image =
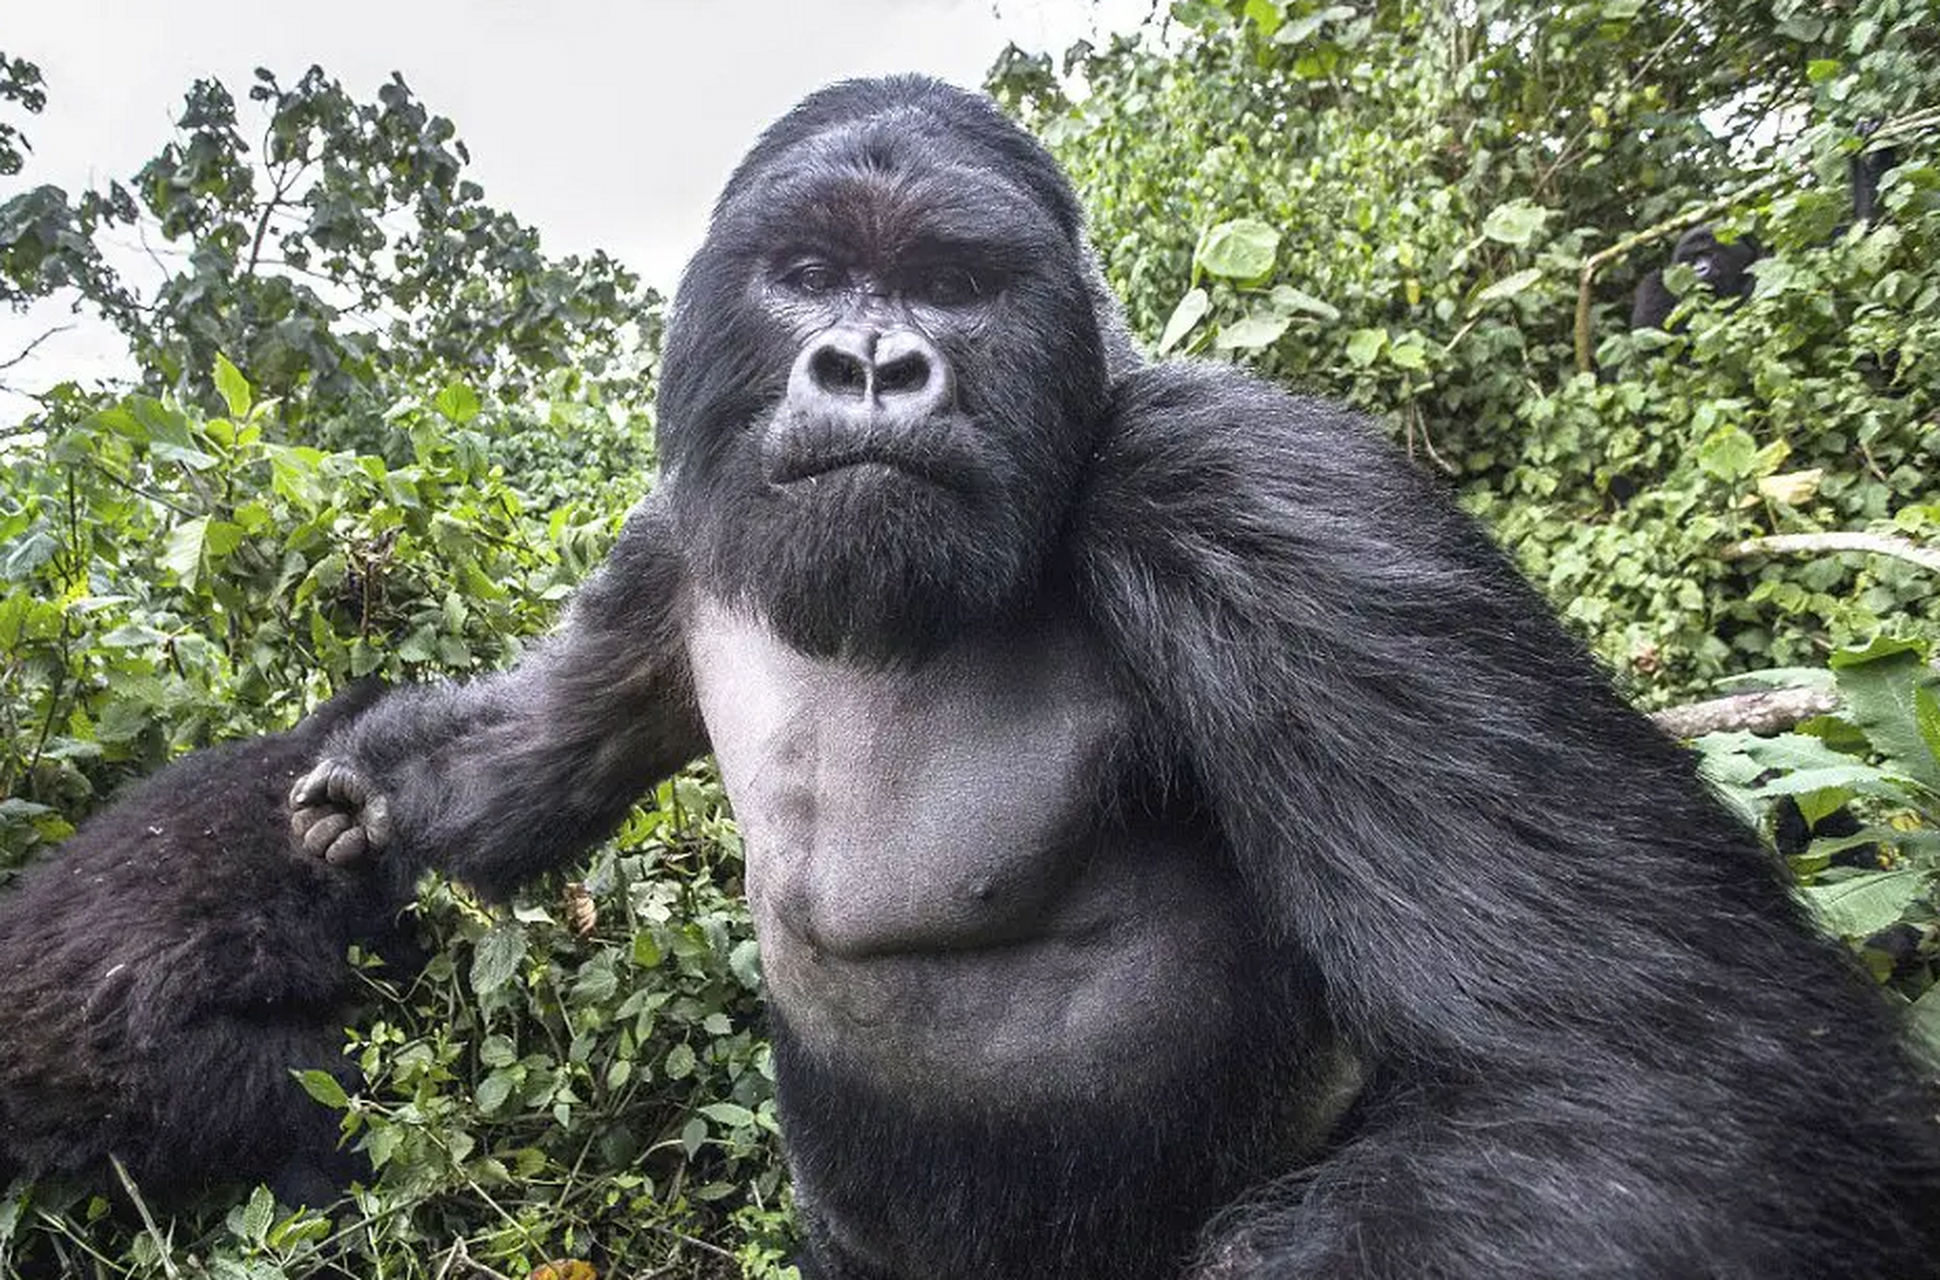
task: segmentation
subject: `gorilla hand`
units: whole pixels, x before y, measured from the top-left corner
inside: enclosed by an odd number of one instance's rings
[[[365,776],[345,761],[325,758],[293,785],[289,795],[291,833],[302,851],[309,856],[320,856],[333,865],[354,864],[381,853],[392,837],[389,800]]]

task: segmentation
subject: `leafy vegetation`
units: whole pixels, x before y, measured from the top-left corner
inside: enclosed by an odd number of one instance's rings
[[[1231,360],[1364,407],[1455,486],[1647,706],[1692,699],[1725,679],[1824,683],[1842,708],[1779,736],[1719,735],[1701,744],[1720,788],[1767,830],[1784,803],[1810,823],[1845,809],[1860,825],[1792,856],[1805,895],[1940,1045],[1933,969],[1940,950],[1940,705],[1929,661],[1940,631],[1931,549],[1940,536],[1940,18],[1916,0],[1530,3],[1526,0],[1200,0],[1105,48],[1000,58],[990,88],[1055,148],[1088,199],[1095,239],[1138,332],[1157,349]],[[186,749],[288,723],[346,678],[460,676],[508,663],[603,552],[651,473],[650,407],[662,302],[610,258],[550,259],[532,229],[486,203],[455,130],[395,80],[363,103],[314,68],[289,85],[263,72],[240,105],[224,85],[194,85],[174,137],[130,183],[75,195],[40,185],[0,202],[0,303],[62,298],[116,325],[142,374],[133,389],[53,388],[0,436],[0,885],[128,781]],[[0,1197],[0,1274],[36,1266],[98,1277],[525,1276],[776,1274],[789,1234],[737,835],[713,775],[700,767],[664,786],[590,862],[496,910],[441,882],[424,885],[417,909],[432,959],[409,983],[369,972],[369,1004],[346,1037],[369,1082],[354,1098],[308,1080],[378,1167],[374,1183],[328,1215],[289,1211],[250,1187],[174,1220],[119,1209],[90,1189],[15,1186]],[[1753,299],[1725,310],[1674,271],[1689,314],[1677,334],[1624,332],[1628,289],[1693,213],[1766,246]],[[49,105],[34,65],[0,54],[0,173],[31,172],[30,117]],[[1844,229],[1848,155],[1887,142],[1899,149],[1877,225]],[[102,252],[104,231],[132,225],[173,250],[164,280],[138,288]],[[1772,535],[1865,533],[1917,554],[1794,553]]]

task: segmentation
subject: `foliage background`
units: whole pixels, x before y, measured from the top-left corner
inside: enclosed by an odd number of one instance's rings
[[[1940,542],[1940,13],[1918,0],[1531,3],[1527,0],[1184,0],[1109,47],[999,57],[988,87],[1051,146],[1082,187],[1096,243],[1137,330],[1155,349],[1237,361],[1372,413],[1481,515],[1644,706],[1686,701],[1763,668],[1838,684],[1847,709],[1780,737],[1706,743],[1719,784],[1760,823],[1781,794],[1812,819],[1856,803],[1863,834],[1790,851],[1804,891],[1932,1035],[1940,718],[1929,667],[1940,575],[1894,555],[1726,554],[1749,537],[1839,531]],[[532,229],[486,202],[455,129],[394,80],[366,103],[315,68],[291,81],[193,85],[173,136],[129,182],[79,194],[30,186],[0,203],[0,303],[65,298],[113,322],[143,371],[137,389],[54,388],[4,434],[0,489],[0,877],[53,844],[125,781],[190,748],[289,722],[347,677],[463,675],[510,661],[600,555],[652,472],[651,401],[663,301],[610,258],[549,258]],[[100,1276],[521,1275],[580,1259],[602,1274],[771,1275],[788,1235],[738,842],[715,779],[700,766],[662,788],[590,862],[494,914],[451,885],[427,884],[418,909],[435,958],[405,989],[378,982],[349,1042],[370,1082],[346,1107],[346,1127],[380,1167],[375,1185],[329,1215],[286,1212],[247,1187],[181,1219],[143,1223],[88,1190],[20,1186],[0,1198],[0,1272],[49,1263]],[[1767,246],[1753,299],[1730,311],[1693,296],[1679,333],[1625,332],[1629,288],[1668,255],[1667,235],[1601,261],[1589,294],[1594,369],[1579,369],[1573,328],[1585,260],[1713,202],[1722,226]],[[31,174],[31,116],[48,106],[32,63],[0,54],[0,174]],[[146,293],[119,278],[99,248],[106,231],[135,224],[188,250],[180,270]],[[1846,160],[1868,140],[1898,149],[1876,225],[1849,228]]]

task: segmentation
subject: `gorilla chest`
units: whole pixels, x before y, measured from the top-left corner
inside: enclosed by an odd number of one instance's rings
[[[933,1082],[935,1070],[997,1086],[1023,1061],[1041,1085],[1047,1054],[1075,1069],[1151,1051],[1151,1034],[1183,997],[1223,1004],[1243,931],[1236,894],[1211,856],[1209,833],[1119,819],[1103,799],[1120,791],[1130,715],[1089,635],[1077,623],[1048,623],[962,643],[909,670],[868,669],[798,653],[746,616],[704,605],[689,635],[697,696],[746,845],[748,884],[773,1005],[805,1047],[879,1077],[913,1073]]]

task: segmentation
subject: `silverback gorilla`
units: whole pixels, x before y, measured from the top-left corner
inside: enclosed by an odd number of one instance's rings
[[[346,948],[394,945],[393,920],[412,892],[408,865],[396,858],[386,875],[291,855],[283,804],[292,781],[313,762],[329,730],[362,714],[382,692],[374,683],[352,687],[289,732],[200,751],[170,765],[95,816],[0,899],[0,1189],[14,1172],[73,1175],[112,1185],[107,1157],[116,1154],[145,1194],[172,1203],[214,1182],[266,1180],[286,1203],[326,1204],[365,1166],[338,1145],[338,1115],[308,1098],[290,1074],[296,1067],[327,1070],[349,1085],[354,1071],[342,1055],[344,1018],[356,987]],[[382,836],[381,813],[369,819]]]
[[[552,639],[511,672],[467,685],[403,691],[339,734],[291,797],[308,848],[382,843],[359,816],[381,797],[400,840],[487,889],[572,857],[613,828],[643,788],[711,749],[738,810],[769,996],[783,1124],[804,1232],[803,1274],[835,1280],[1236,1277],[1898,1277],[1931,1273],[1940,1249],[1940,1132],[1890,1017],[1837,947],[1815,935],[1757,842],[1705,792],[1687,755],[1631,710],[1477,527],[1351,413],[1220,366],[1139,361],[1085,243],[1075,194],[1049,155],[985,100],[921,78],[849,82],[813,95],[764,133],[729,182],[673,307],[659,410],[664,476]]]

